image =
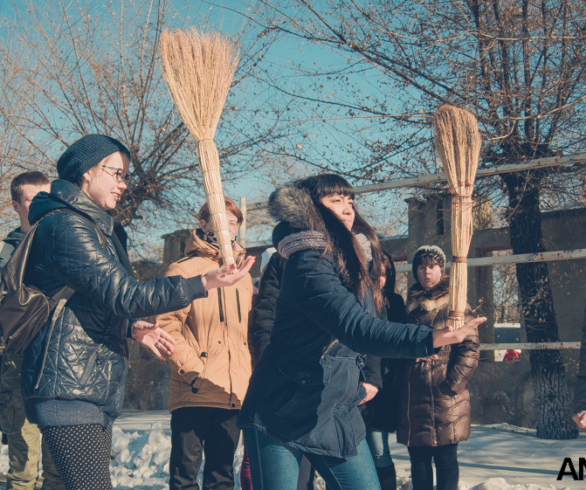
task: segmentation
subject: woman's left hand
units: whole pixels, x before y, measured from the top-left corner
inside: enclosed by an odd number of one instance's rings
[[[361,385],[365,388],[366,392],[366,397],[358,404],[361,405],[369,401],[375,397],[379,390],[378,387],[372,384],[365,382],[360,382]]]
[[[158,323],[153,324],[145,321],[140,320],[133,323],[132,334],[133,339],[146,346],[153,352],[155,356],[164,361],[165,359],[162,354],[169,356],[173,353],[176,342],[169,334],[160,328]]]

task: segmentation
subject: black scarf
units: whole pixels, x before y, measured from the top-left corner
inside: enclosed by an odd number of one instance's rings
[[[219,249],[219,242],[214,232],[205,232],[201,229],[197,229],[196,232],[197,237],[209,243]],[[236,240],[236,237],[231,235],[231,243],[233,246]]]

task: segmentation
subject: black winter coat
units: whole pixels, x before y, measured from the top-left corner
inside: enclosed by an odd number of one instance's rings
[[[6,238],[1,242],[0,247],[0,271],[3,270],[8,261],[11,257],[14,251],[19,245],[24,238],[25,234],[21,232],[19,227],[8,234]]]
[[[392,325],[375,317],[372,296],[369,292],[361,302],[342,284],[335,262],[321,250],[300,247],[288,257],[277,302],[275,324],[271,333],[270,343],[265,349],[254,370],[238,421],[238,426],[255,428],[287,447],[319,455],[344,458],[357,455],[357,447],[365,436],[365,427],[357,406],[365,395],[365,390],[359,383],[365,379],[361,376],[362,354],[370,354],[382,357],[418,357],[431,355],[434,351],[432,329],[424,325]],[[295,196],[298,190],[287,187],[278,192],[291,191],[284,201],[291,203],[301,213],[314,213],[312,219],[306,215],[296,217],[296,222],[307,223],[314,221],[318,210],[306,208],[307,196]],[[294,234],[289,237],[295,240],[303,234]],[[284,257],[283,248],[278,250]],[[288,213],[284,208],[281,215]]]
[[[580,353],[579,370],[576,381],[574,401],[574,413],[578,413],[586,410],[586,308],[585,306],[582,328],[582,337]]]
[[[384,432],[393,432],[397,429],[399,414],[399,401],[395,381],[397,370],[405,360],[388,358],[379,358],[371,356],[366,357],[365,376],[368,381],[367,370],[372,372],[370,379],[377,380],[376,370],[377,366],[379,383],[371,382],[379,387],[379,392],[372,400],[361,406],[364,420],[367,427]],[[394,323],[406,323],[405,303],[401,295],[395,293],[386,298],[387,304],[378,316]]]
[[[254,355],[257,360],[269,343],[271,331],[273,327],[275,319],[275,312],[276,302],[280,292],[280,285],[286,260],[276,251],[271,257],[263,273],[261,280],[258,294],[255,301],[251,331]]]
[[[108,427],[121,412],[128,361],[127,341],[129,320],[183,308],[195,299],[206,296],[200,277],[186,279],[177,276],[144,282],[137,281],[121,263],[129,264],[125,249],[126,234],[109,213],[101,209],[78,187],[66,181],[57,180],[52,183],[50,195],[42,191],[35,197],[30,207],[29,220],[32,225],[51,210],[69,207],[94,222],[105,235],[107,245],[105,250],[100,244],[97,232],[86,219],[71,213],[59,213],[49,216],[40,223],[33,243],[25,282],[36,286],[47,295],[52,296],[66,284],[76,291],[61,312],[53,331],[49,331],[50,319],[26,350],[21,380],[23,397],[28,418],[35,423],[36,415],[35,405],[52,400],[83,402],[97,406],[103,415],[103,421],[80,421],[84,423],[101,423]]]

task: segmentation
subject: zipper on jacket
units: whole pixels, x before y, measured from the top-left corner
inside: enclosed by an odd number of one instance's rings
[[[430,365],[428,371],[429,375],[430,395],[431,400],[430,404],[431,410],[432,435],[433,439],[433,445],[437,447],[437,437],[435,423],[435,416],[434,403],[435,403],[434,399],[432,381],[432,371],[431,366],[432,368],[433,361],[429,361]]]
[[[236,294],[237,306],[239,323],[242,323],[241,312],[240,305],[239,292],[237,288],[236,290]]]
[[[224,323],[223,322],[225,321],[224,316],[223,307],[222,296],[222,292],[221,288],[217,288],[218,292],[218,298],[219,310],[220,322]]]
[[[235,408],[232,406],[234,405],[232,401],[233,397],[233,382],[232,378],[231,359],[231,353],[229,345],[230,345],[228,342],[228,355],[229,361],[228,370],[230,382],[230,391],[229,404],[229,408],[231,409]]]
[[[408,429],[407,442],[407,446],[411,445],[410,444],[411,426],[410,415],[411,387],[411,378],[413,366],[413,363],[410,363],[407,379],[407,412],[406,410],[407,416]]]

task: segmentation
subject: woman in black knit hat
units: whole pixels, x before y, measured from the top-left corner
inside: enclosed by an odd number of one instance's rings
[[[171,277],[144,282],[135,281],[126,250],[127,236],[123,228],[110,214],[129,185],[130,152],[120,141],[104,135],[87,135],[71,145],[56,163],[60,179],[52,183],[50,193],[40,192],[31,203],[29,217],[31,225],[41,220],[35,235],[27,269],[26,283],[37,287],[49,297],[59,292],[68,300],[60,302],[53,315],[26,350],[22,373],[22,394],[28,419],[38,424],[67,490],[112,490],[109,470],[112,430],[112,424],[121,411],[128,365],[127,338],[133,338],[148,347],[160,359],[173,352],[175,341],[157,326],[137,319],[184,308],[195,299],[206,296],[206,290],[233,284],[249,271],[254,259],[247,259],[233,275],[225,267],[194,278]]]

